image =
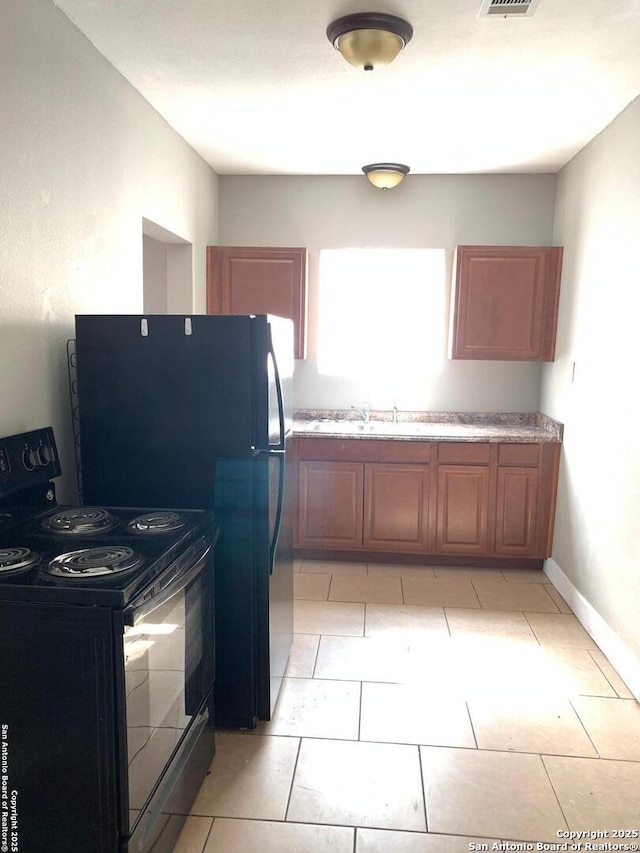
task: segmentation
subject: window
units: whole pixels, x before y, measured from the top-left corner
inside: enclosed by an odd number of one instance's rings
[[[360,389],[364,398],[380,400],[381,405],[392,400],[406,402],[406,394],[425,388],[425,381],[440,372],[446,356],[445,250],[419,249],[374,249],[324,250],[320,252],[318,326],[318,371],[322,374],[348,379]]]

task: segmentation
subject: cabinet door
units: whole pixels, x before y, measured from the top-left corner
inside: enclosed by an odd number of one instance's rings
[[[299,504],[298,547],[349,549],[361,549],[363,530],[363,495],[364,467],[362,463],[337,462],[301,462],[299,470]]]
[[[456,555],[483,555],[489,553],[489,500],[490,470],[488,466],[472,466],[440,465],[438,469],[437,482],[437,490],[436,553]]]
[[[428,526],[429,492],[429,466],[404,464],[395,465],[370,463],[365,465],[364,531],[363,542],[365,549],[383,551],[412,551],[425,552],[429,550]]]
[[[211,314],[272,314],[293,319],[294,325],[295,358],[305,358],[306,291],[307,250],[303,248],[260,248],[208,246],[207,251],[207,312]]]
[[[537,554],[537,530],[538,468],[512,467],[498,467],[495,554],[502,556],[539,557],[545,554]]]
[[[455,359],[475,359],[553,361],[554,357],[562,252],[561,247],[525,247],[459,246],[456,252],[450,356]]]

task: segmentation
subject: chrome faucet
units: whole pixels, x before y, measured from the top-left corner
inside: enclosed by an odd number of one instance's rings
[[[350,407],[361,417],[364,422],[369,422],[369,417],[370,413],[369,410],[369,406],[367,402],[363,402],[362,406],[360,407],[353,405]]]
[[[392,410],[392,422],[394,423],[398,423],[398,409],[396,405],[393,405]]]

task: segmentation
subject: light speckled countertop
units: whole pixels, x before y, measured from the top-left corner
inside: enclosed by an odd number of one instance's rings
[[[307,437],[378,438],[397,440],[499,442],[529,443],[562,441],[563,425],[541,413],[418,412],[398,412],[397,421],[393,421],[392,412],[383,410],[371,410],[368,422],[363,421],[354,410],[324,409],[320,410],[296,410],[294,414],[294,435]]]

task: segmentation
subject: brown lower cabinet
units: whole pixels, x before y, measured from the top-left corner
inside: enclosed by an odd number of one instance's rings
[[[490,470],[488,466],[465,466],[443,465],[437,469],[437,500],[436,553],[456,555],[483,555],[490,553],[489,536],[489,502]]]
[[[537,502],[539,473],[537,468],[528,468],[499,466],[497,473],[497,487],[495,533],[495,553],[499,555],[523,557],[535,557],[537,550]]]
[[[299,478],[299,510],[296,543],[297,551],[360,552],[368,554],[425,555],[470,559],[475,558],[541,560],[550,555],[560,446],[556,443],[518,443],[425,442],[348,439],[298,438]]]
[[[301,461],[299,469],[299,502],[298,545],[313,548],[361,549],[363,542],[363,467],[361,463],[321,461]]]
[[[430,550],[430,542],[428,517],[429,511],[430,477],[429,467],[425,465],[379,463],[362,463],[364,467],[364,518],[362,547],[367,550],[424,552]]]

